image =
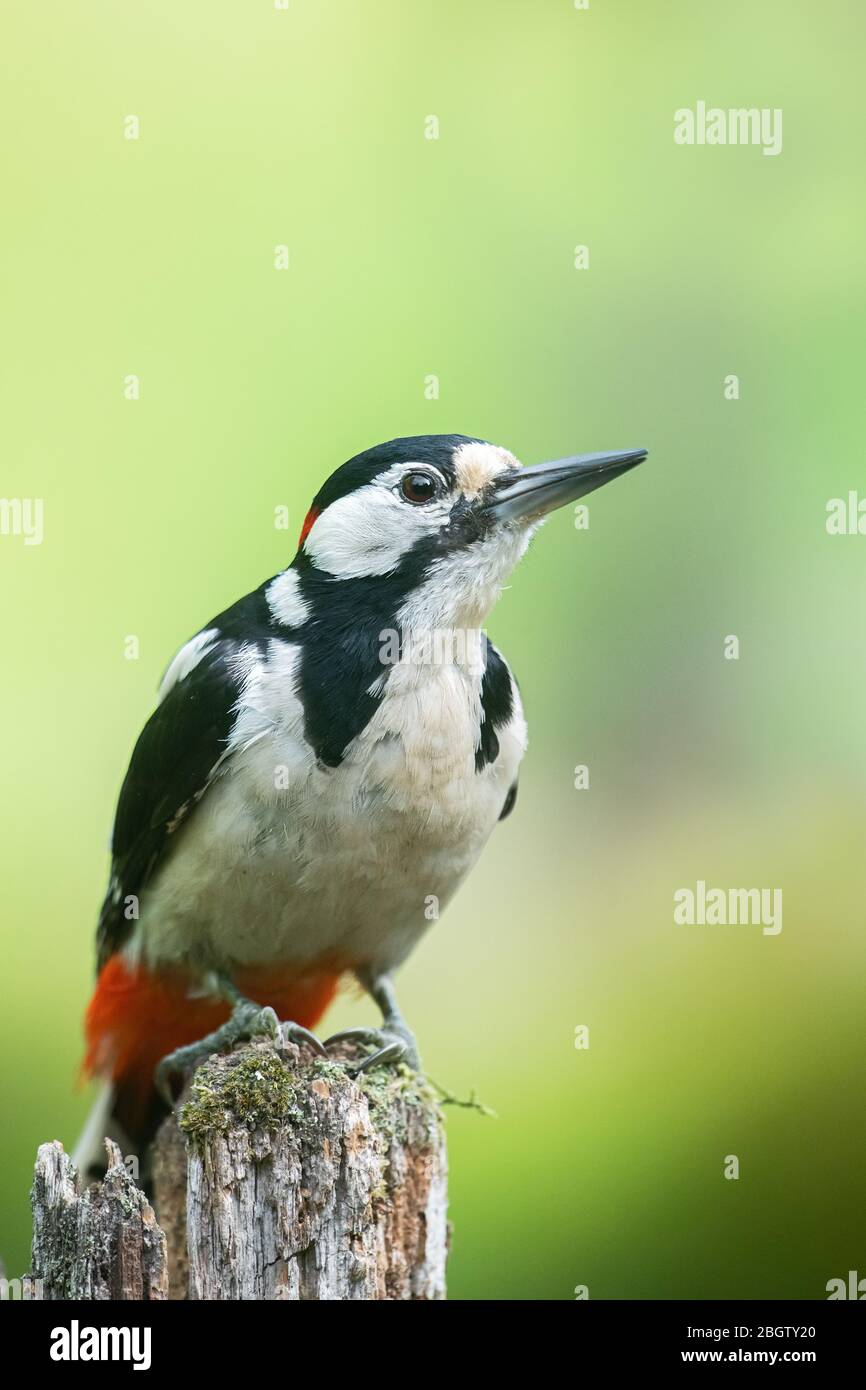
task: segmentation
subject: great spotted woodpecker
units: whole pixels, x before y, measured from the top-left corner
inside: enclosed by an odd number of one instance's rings
[[[120,795],[114,830],[111,878],[98,925],[98,979],[86,1016],[86,1071],[110,1082],[83,1139],[84,1154],[110,1122],[133,1141],[147,1136],[171,1099],[171,1074],[255,1031],[274,1030],[323,1050],[311,1032],[345,974],[353,973],[382,1010],[382,1027],[340,1033],[374,1049],[360,1066],[419,1060],[414,1038],[397,1007],[391,978],[429,926],[428,903],[447,904],[497,824],[513,807],[527,732],[517,686],[504,659],[483,633],[482,624],[546,513],[583,496],[643,461],[645,450],[567,458],[523,469],[506,449],[463,435],[399,438],[366,451],[337,469],[313,499],[292,564],[213,619],[176,654],[162,681],[158,706],[138,738]]]

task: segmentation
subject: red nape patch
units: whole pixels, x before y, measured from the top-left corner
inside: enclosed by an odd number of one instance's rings
[[[307,514],[302,527],[298,543],[298,549],[302,547],[310,531],[321,513],[316,507],[311,507]]]
[[[124,1094],[128,1113],[145,1112],[152,1092],[154,1070],[160,1059],[175,1048],[198,1040],[227,1020],[230,1010],[227,1002],[195,996],[188,979],[180,971],[160,975],[127,964],[116,954],[103,966],[85,1016],[86,1052],[82,1068],[85,1075],[111,1079]],[[303,975],[287,971],[263,970],[236,973],[234,982],[245,996],[275,1009],[278,1017],[312,1028],[327,1008],[338,987],[342,967],[331,962]]]

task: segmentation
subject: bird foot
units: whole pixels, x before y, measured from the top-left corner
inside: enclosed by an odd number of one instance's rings
[[[237,1042],[246,1041],[258,1036],[268,1036],[275,1040],[309,1045],[321,1056],[327,1055],[324,1047],[317,1037],[307,1029],[291,1021],[280,1022],[272,1006],[263,1007],[247,999],[240,998],[235,1001],[230,1018],[217,1029],[194,1043],[176,1049],[161,1059],[154,1072],[154,1082],[157,1092],[170,1108],[174,1103],[171,1082],[171,1076],[192,1071],[214,1053],[229,1049]]]
[[[373,1047],[374,1051],[359,1062],[346,1063],[347,1070],[353,1074],[359,1074],[380,1066],[404,1064],[418,1072],[421,1068],[419,1053],[414,1035],[402,1019],[389,1018],[384,1021],[382,1028],[362,1027],[348,1028],[333,1035],[325,1041],[325,1049],[345,1042],[358,1043]]]

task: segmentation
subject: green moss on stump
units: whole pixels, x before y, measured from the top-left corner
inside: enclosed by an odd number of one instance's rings
[[[300,1123],[304,1120],[303,1089],[275,1053],[257,1049],[240,1055],[232,1066],[211,1060],[199,1069],[193,1079],[189,1098],[179,1112],[178,1123],[189,1138],[200,1143],[214,1134],[224,1133],[241,1123],[250,1129],[274,1129],[285,1123]]]
[[[413,1110],[440,1117],[436,1093],[423,1077],[405,1067],[382,1067],[348,1079],[344,1062],[315,1058],[298,1074],[291,1071],[277,1053],[265,1046],[254,1046],[227,1057],[212,1058],[195,1072],[188,1099],[179,1110],[178,1125],[191,1141],[200,1146],[214,1136],[238,1127],[271,1131],[285,1125],[301,1130],[315,1125],[311,1089],[318,1080],[337,1087],[352,1079],[367,1099],[372,1126],[386,1143],[405,1141]]]
[[[408,1123],[413,1111],[423,1111],[441,1120],[437,1094],[423,1076],[402,1065],[395,1067],[389,1065],[361,1073],[357,1080],[360,1089],[367,1099],[372,1124],[378,1133],[389,1141],[406,1142]]]

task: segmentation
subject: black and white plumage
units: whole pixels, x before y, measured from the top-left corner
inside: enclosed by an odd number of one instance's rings
[[[644,453],[583,457],[523,470],[508,451],[467,436],[401,438],[361,454],[335,472],[315,498],[294,563],[212,620],[178,652],[163,678],[159,703],[137,742],[120,796],[114,834],[111,880],[97,929],[100,967],[119,955],[132,971],[181,974],[193,993],[215,976],[230,980],[251,970],[353,970],[372,991],[404,960],[470,870],[498,821],[512,809],[527,736],[520,696],[508,665],[482,631],[487,615],[545,513],[632,467]]]
[[[162,682],[159,705],[141,733],[122,789],[113,839],[112,881],[99,926],[99,960],[124,947],[154,966],[189,961],[202,969],[267,959],[293,957],[295,935],[305,958],[324,949],[323,931],[316,925],[293,931],[291,918],[332,897],[327,884],[346,837],[356,849],[361,824],[386,879],[396,842],[413,855],[412,885],[393,884],[393,897],[405,902],[419,935],[426,925],[425,899],[432,894],[445,903],[506,806],[525,743],[525,727],[516,688],[505,661],[485,636],[455,638],[453,663],[414,662],[408,648],[396,666],[382,665],[384,634],[397,633],[406,645],[421,634],[446,632],[483,617],[478,606],[518,557],[511,536],[473,579],[468,612],[448,611],[429,576],[462,546],[443,545],[437,532],[388,534],[371,526],[369,548],[346,570],[328,537],[316,547],[311,533],[292,566],[213,619],[177,653]],[[399,441],[354,460],[318,495],[313,507],[321,513],[339,499],[351,499],[359,521],[367,500],[362,493],[394,461],[431,461],[451,473],[454,451],[469,444],[502,467],[501,451],[448,436],[444,441]],[[272,873],[274,849],[292,879],[306,879],[297,901],[293,884],[283,884],[278,925],[262,922],[262,940],[250,949],[241,922],[255,913],[246,899],[224,925],[196,897],[196,889],[225,905],[232,892],[214,893],[213,873],[231,876],[246,865]],[[452,827],[452,863],[441,871],[441,836],[427,874],[417,852],[421,828],[436,820],[440,801]],[[354,866],[325,910],[345,918],[354,880],[371,875]],[[371,930],[389,936],[386,882]],[[133,896],[139,901],[139,922],[127,920],[123,906]],[[215,860],[208,883],[202,883],[201,860]],[[414,931],[394,925],[402,944]],[[336,574],[315,563],[323,552]],[[382,966],[398,964],[384,947]]]

